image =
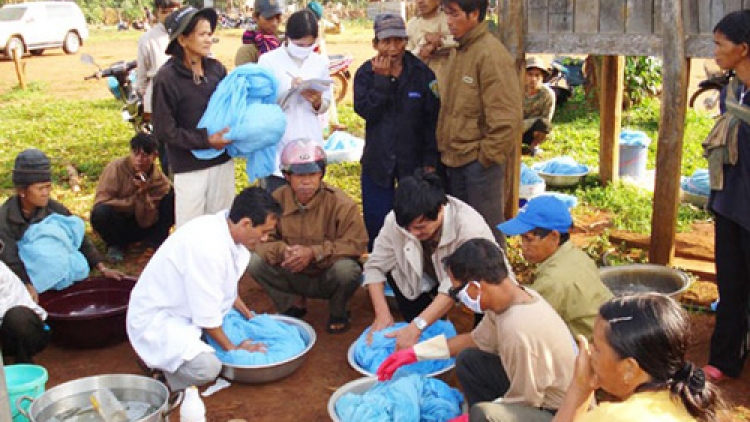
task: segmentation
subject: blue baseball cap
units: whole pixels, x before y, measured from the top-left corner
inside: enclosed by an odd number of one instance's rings
[[[521,209],[516,217],[496,226],[498,230],[502,231],[505,235],[514,236],[526,233],[536,228],[540,228],[557,231],[561,233],[567,233],[573,223],[571,215],[568,206],[560,199],[554,196],[546,195],[542,195],[533,198],[528,201],[525,206]]]

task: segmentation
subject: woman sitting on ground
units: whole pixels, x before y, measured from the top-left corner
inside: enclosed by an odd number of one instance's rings
[[[689,321],[685,312],[675,301],[663,295],[652,293],[614,298],[602,305],[595,323],[591,348],[584,337],[578,337],[579,351],[573,380],[553,422],[620,421],[716,421],[721,402],[717,389],[705,376],[702,370],[684,359],[689,343]],[[589,411],[597,387],[622,401],[615,403],[601,403]]]
[[[38,303],[38,295],[25,266],[19,255],[18,243],[30,226],[43,220],[51,214],[71,215],[70,211],[62,204],[50,198],[52,188],[50,159],[39,149],[28,149],[21,152],[16,158],[12,176],[12,180],[16,190],[16,194],[8,198],[0,208],[0,241],[3,245],[0,255],[0,259],[23,281],[34,301]],[[97,250],[88,238],[84,236],[79,250],[85,257],[90,269],[97,269],[106,277],[120,279],[124,274],[118,271],[107,268]]]

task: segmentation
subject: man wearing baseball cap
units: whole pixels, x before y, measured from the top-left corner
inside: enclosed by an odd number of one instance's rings
[[[239,66],[247,63],[257,63],[260,55],[278,48],[281,42],[278,31],[282,17],[282,4],[280,0],[255,0],[253,14],[257,27],[256,29],[249,29],[244,32],[242,38],[242,44],[237,51],[235,57],[235,66]]]
[[[549,195],[542,195],[531,199],[519,212],[516,217],[497,226],[506,236],[521,236],[521,247],[524,258],[529,262],[538,265],[531,287],[544,297],[560,315],[569,327],[574,336],[581,335],[591,338],[595,319],[601,304],[610,299],[613,295],[600,279],[598,270],[593,260],[569,241],[569,231],[573,222],[567,205],[559,198]]]

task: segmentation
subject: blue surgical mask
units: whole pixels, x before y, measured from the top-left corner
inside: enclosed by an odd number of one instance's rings
[[[485,312],[481,308],[480,299],[481,301],[481,285],[476,281],[472,281],[466,284],[462,290],[460,290],[456,297],[469,309],[475,313],[481,314]],[[475,284],[480,291],[478,294],[476,299],[471,298],[467,291],[470,284]]]

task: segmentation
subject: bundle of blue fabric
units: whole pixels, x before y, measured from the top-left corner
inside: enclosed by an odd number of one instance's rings
[[[619,139],[620,145],[635,147],[648,147],[652,141],[644,131],[631,130],[623,129],[620,134]]]
[[[229,132],[223,136],[233,142],[226,147],[226,152],[233,157],[242,157],[247,159],[246,172],[250,182],[274,173],[276,148],[286,129],[286,118],[282,110],[276,103],[278,88],[278,82],[270,71],[253,63],[248,63],[233,70],[217,87],[211,98],[204,114],[198,124],[198,128],[205,128],[210,135],[229,127]],[[207,149],[191,151],[198,159],[212,159],[222,154],[224,150]]]
[[[86,259],[79,249],[83,241],[84,235],[84,223],[82,219],[76,216],[66,216],[59,214],[51,214],[38,223],[30,225],[18,243],[19,256],[24,264],[34,287],[40,293],[52,289],[61,290],[89,276],[89,266]]]
[[[363,394],[348,393],[343,395],[335,404],[336,413],[339,419],[344,422],[364,421],[371,422],[418,422],[443,422],[460,415],[463,398],[459,391],[450,387],[440,380],[413,374],[396,378],[390,381],[378,382]]]
[[[549,174],[564,175],[574,175],[587,174],[589,170],[587,166],[576,162],[572,157],[566,156],[562,156],[551,159],[545,162],[536,164],[533,166],[534,170]]]
[[[247,339],[266,344],[267,352],[251,352],[244,350],[225,351],[210,336],[206,336],[209,344],[216,350],[216,355],[222,362],[246,366],[271,364],[285,360],[297,355],[305,349],[306,345],[298,328],[294,326],[273,318],[266,314],[256,315],[250,321],[234,309],[225,316],[222,327],[226,335],[232,343],[238,344]]]
[[[709,173],[707,169],[697,169],[690,178],[683,177],[681,187],[684,191],[697,195],[710,196],[710,188]]]
[[[371,327],[366,329],[355,342],[354,351],[354,359],[359,366],[374,375],[381,363],[395,351],[396,339],[384,336],[408,325],[406,322],[400,322],[390,327],[373,333],[372,343],[368,345],[367,340]],[[428,360],[401,367],[396,373],[401,375],[412,374],[420,374],[425,375],[442,370],[454,364],[454,358],[444,360]],[[456,333],[455,327],[448,321],[438,320],[423,331],[420,337],[420,342],[442,334],[449,338],[454,337]]]
[[[544,183],[544,179],[541,178],[536,171],[528,167],[525,163],[521,163],[520,180],[520,184],[525,186],[526,185],[534,185]]]

